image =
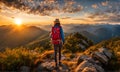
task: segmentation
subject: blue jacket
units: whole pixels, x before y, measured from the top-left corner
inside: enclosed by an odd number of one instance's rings
[[[60,32],[63,43],[65,42],[64,35],[64,33],[62,27],[60,25]],[[58,25],[53,26],[56,27],[58,27]]]

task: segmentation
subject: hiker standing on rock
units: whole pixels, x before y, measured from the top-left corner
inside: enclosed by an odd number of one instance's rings
[[[54,47],[54,56],[56,68],[58,68],[58,62],[57,57],[57,53],[59,53],[59,57],[58,55],[59,59],[59,67],[61,64],[61,50],[62,46],[64,43],[64,33],[62,27],[61,27],[59,19],[55,19],[54,24],[54,25],[51,30],[51,37],[52,43]]]

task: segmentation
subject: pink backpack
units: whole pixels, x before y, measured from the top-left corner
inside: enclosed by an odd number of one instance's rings
[[[60,32],[60,27],[52,27],[52,36],[51,34],[52,38],[52,43],[55,44],[60,44],[61,39]]]

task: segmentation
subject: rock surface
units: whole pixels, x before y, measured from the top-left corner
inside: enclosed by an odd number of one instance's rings
[[[94,68],[96,67],[86,67],[81,71],[84,72],[96,72],[98,71]]]
[[[70,70],[68,66],[64,64],[61,65],[61,67],[60,65],[58,69],[55,68],[55,64],[54,59],[49,59],[45,58],[46,60],[40,64],[38,66],[36,70],[36,72],[69,72]],[[61,57],[62,55],[61,60],[67,59],[66,58],[62,53]],[[53,55],[52,53],[51,55]]]
[[[77,64],[78,65],[83,61],[89,58],[90,57],[86,55],[83,55],[79,56],[79,58]]]
[[[42,63],[38,64],[39,65],[35,68],[35,72],[105,72],[104,67],[103,69],[103,65],[107,65],[108,61],[111,59],[112,55],[112,53],[108,50],[105,48],[101,48],[96,51],[92,52],[92,56],[90,55],[84,55],[86,54],[82,55],[80,53],[80,56],[75,54],[73,58],[69,60],[69,63],[68,60],[66,62],[66,55],[65,57],[62,53],[62,65],[60,65],[56,70],[55,66],[54,57],[53,59],[54,55],[53,57],[53,52],[48,53],[44,54],[44,58],[43,56],[44,61]],[[21,72],[30,72],[30,67],[24,66],[23,65],[20,69]],[[70,62],[72,66],[70,68]],[[74,63],[75,62],[77,63]]]
[[[55,63],[53,62],[47,62],[40,64],[37,69],[37,72],[59,72],[57,71],[62,72],[69,72],[70,71],[69,67],[64,64],[62,64],[62,65],[57,68],[59,69],[55,69]]]
[[[97,50],[100,50],[98,51],[102,53],[110,59],[111,59],[112,55],[111,51],[110,53],[106,48],[101,48]]]
[[[77,63],[78,65],[76,69],[75,68],[75,72],[105,72],[105,71],[102,67],[103,65],[107,65],[108,61],[111,59],[112,55],[112,54],[108,49],[104,48],[99,48],[97,51],[93,52],[92,51],[92,56],[82,55],[80,56]]]
[[[95,58],[104,64],[107,64],[108,60],[108,58],[102,53],[98,52],[94,52],[92,57]]]

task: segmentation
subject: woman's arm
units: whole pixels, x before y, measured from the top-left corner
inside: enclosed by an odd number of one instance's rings
[[[62,27],[60,29],[61,37],[64,45],[65,40],[64,37],[64,33]]]

